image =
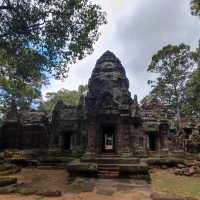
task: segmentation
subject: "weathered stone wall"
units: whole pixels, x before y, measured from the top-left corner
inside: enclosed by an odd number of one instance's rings
[[[47,127],[35,125],[23,126],[21,124],[15,123],[16,124],[12,123],[13,124],[7,123],[9,124],[5,124],[2,128],[2,139],[1,148],[8,149],[12,148],[21,149],[31,149],[44,148],[48,148],[49,134],[46,128]]]
[[[19,113],[19,118],[14,120],[9,119],[4,122],[4,124],[1,129],[2,140],[1,144],[1,148],[5,149],[9,148],[24,149],[33,149],[44,148],[48,148],[49,136],[49,126],[47,116],[44,114],[46,113],[30,112]]]
[[[73,147],[77,146],[81,146],[81,137],[80,139],[81,131],[81,116],[78,107],[65,105],[63,101],[61,100],[59,101],[58,101],[54,108],[52,113],[51,130],[50,148],[58,148],[62,150],[68,149],[73,151]],[[66,143],[68,143],[67,147]],[[66,141],[69,140],[71,141]]]
[[[79,106],[66,106],[62,100],[58,101],[53,110],[50,124],[48,118],[45,113],[37,112],[10,113],[2,128],[0,130],[0,148],[7,148],[29,149],[34,148],[56,148],[60,150],[72,150],[79,148],[93,154],[97,154],[102,153],[103,134],[103,128],[111,126],[114,130],[115,142],[115,149],[114,153],[126,156],[137,156],[141,157],[147,154],[150,150],[150,134],[155,134],[155,139],[156,151],[160,153],[165,151],[172,152],[187,152],[196,153],[200,152],[200,142],[197,137],[200,132],[200,125],[199,120],[188,120],[186,116],[182,116],[180,124],[180,132],[176,131],[175,114],[166,106],[162,105],[160,101],[154,96],[150,96],[143,101],[140,107],[138,103],[136,94],[132,100],[129,90],[129,82],[124,67],[118,58],[112,53],[107,51],[98,59],[88,83],[89,91],[81,96]],[[199,133],[194,134],[194,129]],[[17,108],[13,109],[17,112]]]

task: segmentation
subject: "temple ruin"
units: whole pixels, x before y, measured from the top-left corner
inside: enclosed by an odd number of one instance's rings
[[[185,116],[181,117],[180,128],[178,132],[176,128],[175,114],[166,105],[162,105],[156,97],[150,96],[143,101],[139,106],[136,94],[133,99],[129,90],[129,82],[124,68],[120,60],[111,52],[107,51],[98,59],[88,83],[88,91],[82,95],[78,106],[69,106],[65,105],[62,99],[57,102],[49,119],[44,113],[32,112],[19,113],[8,117],[0,131],[0,135],[1,141],[0,145],[1,149],[46,149],[50,151],[71,152],[79,151],[84,158],[79,164],[88,163],[106,162],[111,159],[113,163],[124,164],[131,164],[141,169],[145,166],[141,164],[141,159],[150,156],[152,152],[156,153],[160,156],[173,155],[185,155],[188,153],[200,153],[200,122],[196,119],[190,119]]]

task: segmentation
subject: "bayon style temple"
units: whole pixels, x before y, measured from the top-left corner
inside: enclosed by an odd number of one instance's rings
[[[65,105],[61,98],[54,107],[51,117],[41,112],[32,112],[10,113],[5,121],[0,133],[0,145],[1,149],[17,148],[22,149],[46,148],[50,149],[71,150],[74,148],[79,148],[90,154],[113,153],[126,156],[147,156],[149,151],[161,152],[162,151],[169,151],[176,147],[173,142],[179,138],[176,137],[183,137],[185,141],[182,144],[186,151],[186,140],[189,140],[194,132],[199,133],[200,127],[199,121],[195,119],[189,119],[183,115],[181,119],[179,133],[176,132],[176,127],[175,114],[166,106],[161,104],[159,100],[153,95],[145,98],[139,106],[136,94],[132,100],[129,90],[129,82],[125,70],[120,61],[112,52],[107,51],[98,59],[88,83],[88,92],[83,94],[77,107]]]
[[[44,113],[35,112],[19,113],[9,116],[2,127],[0,133],[0,145],[1,149],[35,149],[39,148],[64,152],[72,152],[79,151],[83,157],[80,164],[91,162],[98,162],[112,160],[112,163],[118,162],[124,164],[136,163],[136,158],[141,160],[137,162],[139,169],[144,163],[141,158],[147,158],[153,152],[159,155],[179,155],[183,156],[188,153],[200,153],[200,124],[198,120],[194,119],[190,119],[186,116],[182,116],[179,126],[180,130],[176,131],[176,126],[175,115],[168,106],[162,105],[158,99],[153,95],[148,97],[139,105],[136,94],[133,99],[129,90],[129,82],[125,70],[120,61],[112,52],[107,51],[98,59],[88,83],[88,91],[81,96],[79,105],[77,107],[65,105],[62,100],[58,101],[52,112],[51,117],[47,117]],[[74,170],[76,166],[72,164]]]

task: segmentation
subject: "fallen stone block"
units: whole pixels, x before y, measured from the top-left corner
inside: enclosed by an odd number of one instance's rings
[[[61,191],[55,190],[56,191],[50,190],[47,190],[43,191],[38,191],[37,190],[36,195],[47,197],[58,197],[62,196],[62,195]]]
[[[0,187],[6,186],[14,184],[18,183],[17,182],[17,178],[5,177],[2,178],[1,176],[0,181]]]
[[[37,191],[35,189],[29,188],[18,188],[17,190],[16,188],[16,193],[18,193],[22,195],[32,195],[36,194]]]
[[[0,190],[0,195],[2,194],[5,195],[3,194],[8,194],[15,193],[16,192],[16,188],[7,186],[5,187],[1,187]]]

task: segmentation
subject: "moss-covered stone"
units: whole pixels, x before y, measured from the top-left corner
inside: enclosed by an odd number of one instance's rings
[[[10,158],[8,161],[13,164],[25,167],[26,166],[28,166],[29,162],[29,160],[25,158],[21,157],[12,157],[14,158]]]
[[[74,162],[70,163],[67,167],[67,169],[70,174],[70,175],[75,176],[79,175],[82,176],[93,176],[97,175],[97,164],[93,163],[79,163],[81,162],[75,163]]]
[[[0,187],[6,186],[17,183],[17,178],[7,177],[1,177],[0,180]]]
[[[6,176],[10,175],[15,174],[21,171],[21,168],[17,167],[15,167],[2,171],[0,171],[0,176]]]
[[[30,188],[18,188],[18,190],[17,188],[15,192],[20,194],[23,195],[33,195],[37,193],[36,189]]]
[[[0,195],[3,194],[8,194],[15,193],[16,192],[16,188],[12,187],[6,187],[8,186],[4,187],[1,187],[0,190]]]
[[[139,165],[120,165],[120,173],[125,173],[136,174],[143,173],[141,174],[146,173],[144,174],[148,173],[149,168],[148,165],[144,164],[143,165],[141,164]]]
[[[179,165],[177,164],[182,164],[184,163],[184,159],[168,158],[150,158],[152,159],[148,159],[147,161],[149,165],[156,166],[160,166],[160,167],[165,165],[165,166],[169,167],[173,167]]]
[[[13,165],[7,164],[1,164],[0,167],[0,172],[12,169],[13,167]]]
[[[37,191],[36,194],[37,195],[47,197],[58,197],[62,196],[62,195],[61,191],[55,190],[56,191],[50,190],[45,190],[41,191]]]

